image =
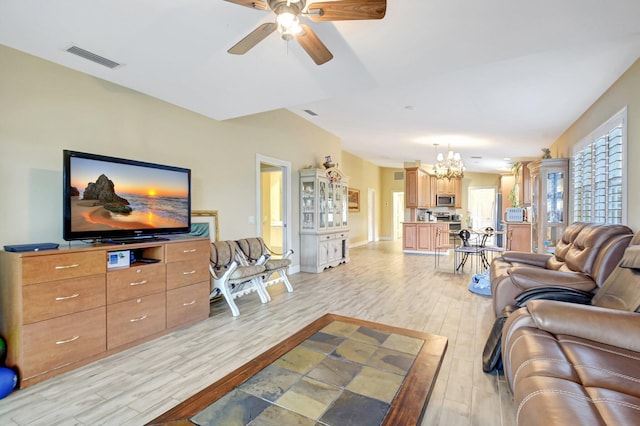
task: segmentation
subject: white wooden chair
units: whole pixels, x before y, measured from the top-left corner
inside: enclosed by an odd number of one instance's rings
[[[211,248],[210,263],[209,267],[212,278],[212,290],[209,299],[213,299],[218,293],[222,294],[230,308],[233,316],[239,316],[239,310],[234,299],[253,292],[257,292],[262,303],[268,303],[271,299],[264,286],[263,279],[267,274],[265,266],[261,264],[245,265],[241,265],[238,259],[237,253],[239,250],[236,241],[217,241],[211,243]]]
[[[272,257],[273,251],[268,248],[261,237],[254,237],[237,240],[239,251],[241,264],[247,265],[256,264],[264,265],[266,273],[263,279],[264,286],[267,287],[282,282],[285,286],[288,292],[293,292],[293,288],[288,279],[287,271],[291,264],[291,256],[294,250],[289,250],[281,258],[277,259]],[[272,277],[277,273],[277,277],[273,278]]]

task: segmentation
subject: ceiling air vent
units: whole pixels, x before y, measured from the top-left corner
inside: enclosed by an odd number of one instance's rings
[[[65,50],[68,52],[74,54],[83,58],[99,64],[112,69],[122,65],[118,63],[86,50],[74,45]]]
[[[318,114],[313,111],[309,109],[306,109],[303,111],[312,116],[317,116]]]
[[[404,172],[400,171],[398,172],[394,172],[394,180],[404,180]]]

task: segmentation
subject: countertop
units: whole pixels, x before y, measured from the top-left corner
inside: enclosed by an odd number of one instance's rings
[[[427,223],[436,224],[440,223],[441,224],[461,224],[461,221],[405,221],[401,223],[408,223],[413,224],[411,223],[423,224]]]

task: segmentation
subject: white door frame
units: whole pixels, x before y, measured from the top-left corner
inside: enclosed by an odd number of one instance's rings
[[[391,240],[402,239],[402,224],[405,220],[404,214],[405,206],[405,202],[404,197],[405,193],[402,191],[395,191],[391,194],[393,195],[392,220],[392,233]],[[403,212],[401,216],[395,213],[399,213],[400,211]]]
[[[292,248],[292,230],[291,225],[292,221],[291,182],[291,170],[292,166],[290,162],[266,156],[260,154],[256,154],[256,217],[261,218],[261,162],[282,168],[283,202],[283,253]],[[256,220],[256,236],[262,235],[262,220]]]
[[[372,242],[377,241],[376,224],[376,211],[375,207],[376,201],[376,191],[372,188],[368,188],[368,209],[367,214],[368,242]]]

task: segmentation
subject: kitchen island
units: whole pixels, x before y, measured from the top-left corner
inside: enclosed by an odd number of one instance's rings
[[[436,253],[435,248],[437,246],[449,244],[449,231],[451,228],[456,229],[460,229],[461,222],[457,221],[440,221],[434,222],[418,221],[403,222],[403,249],[404,253],[432,254]],[[437,229],[441,230],[439,238],[440,240],[436,242]]]

